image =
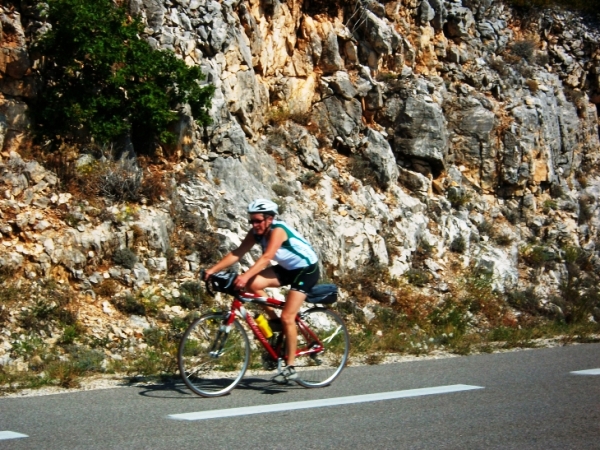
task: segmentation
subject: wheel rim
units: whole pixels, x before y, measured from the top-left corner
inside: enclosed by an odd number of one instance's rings
[[[208,397],[226,394],[238,384],[247,369],[250,357],[250,348],[248,338],[241,324],[235,320],[220,352],[211,351],[223,319],[223,314],[210,314],[200,318],[191,325],[185,333],[180,344],[178,357],[181,376],[188,387],[197,394]]]
[[[341,318],[330,310],[322,308],[316,308],[308,311],[302,315],[302,319],[317,336],[319,341],[323,344],[323,351],[317,354],[296,357],[295,366],[299,377],[298,383],[306,387],[318,387],[330,384],[342,371],[347,361],[349,350],[349,338],[347,330]],[[307,350],[315,345],[314,337],[299,325],[298,330],[298,351]]]

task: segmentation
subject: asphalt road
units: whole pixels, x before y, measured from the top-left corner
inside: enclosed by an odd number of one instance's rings
[[[212,449],[248,447],[262,449],[523,449],[600,449],[600,374],[578,375],[570,372],[600,368],[600,344],[585,344],[565,347],[361,367],[348,367],[331,387],[309,390],[297,386],[281,388],[264,379],[247,379],[227,397],[204,399],[193,395],[179,384],[121,388],[24,398],[0,398],[0,449]],[[465,385],[483,388],[456,392],[296,410],[192,421],[173,420],[170,415],[186,413],[401,391],[449,385]],[[1,440],[2,431],[25,434],[24,438]]]

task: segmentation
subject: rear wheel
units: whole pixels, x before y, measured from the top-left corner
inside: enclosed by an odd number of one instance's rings
[[[295,360],[295,367],[298,374],[297,382],[304,387],[321,387],[330,384],[341,372],[345,366],[348,358],[350,341],[347,329],[342,319],[334,312],[325,308],[312,308],[300,314],[300,319],[297,323],[298,337],[298,355]]]
[[[184,382],[194,393],[206,397],[214,397],[226,394],[230,391],[239,383],[247,369],[250,359],[250,344],[245,330],[237,319],[233,323],[229,331],[223,330],[224,313],[217,312],[203,315],[191,324],[185,332],[180,343],[178,355],[178,361],[180,373]]]

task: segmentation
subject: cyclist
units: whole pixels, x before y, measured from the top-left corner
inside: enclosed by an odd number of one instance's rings
[[[263,254],[247,271],[236,278],[235,287],[266,297],[265,288],[291,285],[281,316],[283,331],[286,337],[287,366],[272,379],[277,383],[284,384],[298,378],[294,366],[297,343],[297,334],[295,318],[308,293],[319,280],[318,258],[312,247],[297,231],[284,222],[274,219],[278,212],[277,204],[267,199],[257,199],[248,205],[249,222],[252,226],[240,246],[226,255],[222,260],[206,271],[205,278],[236,263],[257,243],[262,247]],[[272,320],[277,317],[272,309],[267,308],[267,313]],[[272,259],[278,265],[270,266]]]

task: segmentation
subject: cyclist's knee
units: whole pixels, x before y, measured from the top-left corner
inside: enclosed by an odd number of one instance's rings
[[[254,293],[258,293],[266,288],[271,287],[276,287],[277,285],[267,278],[263,277],[259,274],[258,274],[251,278],[246,286],[247,290]]]
[[[262,290],[265,286],[259,281],[258,281],[256,276],[252,278],[251,278],[249,282],[246,286],[246,290],[251,292],[253,293],[257,293]]]
[[[284,325],[294,325],[295,323],[295,314],[290,313],[285,311],[283,311],[281,315],[281,320]]]

